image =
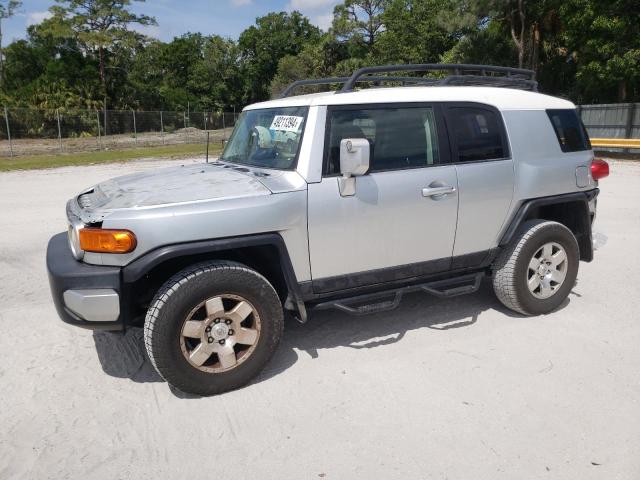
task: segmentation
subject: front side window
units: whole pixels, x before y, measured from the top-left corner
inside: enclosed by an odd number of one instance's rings
[[[240,115],[233,132],[220,158],[221,160],[244,165],[285,170],[291,170],[295,168],[299,149],[307,117],[308,107],[285,107],[278,108],[251,110],[245,111]]]
[[[340,173],[340,144],[343,139],[354,138],[366,138],[371,145],[370,172],[374,172],[425,167],[438,163],[439,159],[438,141],[434,111],[431,107],[379,107],[381,108],[339,109],[331,111],[329,119],[329,132],[326,148],[326,163],[325,174],[331,175]]]
[[[576,110],[570,109],[552,109],[547,112],[559,142],[562,152],[571,152],[589,150],[591,149],[589,138],[585,128],[582,122],[578,116]]]
[[[450,107],[447,114],[448,128],[457,146],[457,157],[453,161],[462,162],[481,161],[502,159],[507,157],[507,149],[504,141],[501,121],[495,111],[484,108],[472,107]]]

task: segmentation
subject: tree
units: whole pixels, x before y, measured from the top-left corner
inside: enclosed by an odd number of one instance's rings
[[[170,76],[165,64],[167,44],[157,40],[146,43],[142,48],[137,49],[135,58],[129,71],[127,77],[130,89],[135,92],[142,108],[149,109],[163,109],[165,108],[174,109],[174,106],[163,95],[166,91],[166,84]]]
[[[243,104],[242,89],[243,85],[239,62],[240,53],[237,45],[234,41],[215,35],[206,38],[202,50],[201,59],[194,65],[192,74],[188,82],[188,88],[197,98],[198,104],[201,108],[221,110],[228,109],[234,106],[239,106]]]
[[[568,0],[561,8],[562,15],[566,20],[565,33],[568,60],[576,63],[577,70],[576,78],[580,99],[599,102],[616,101],[623,102],[640,100],[640,17],[636,0]]]
[[[111,108],[129,108],[182,110],[190,103],[193,109],[227,109],[268,98],[270,93],[280,93],[287,84],[301,78],[350,75],[357,68],[372,64],[437,62],[493,64],[533,68],[543,92],[566,96],[580,102],[640,101],[640,18],[635,0],[345,0],[335,8],[333,27],[324,34],[299,13],[272,13],[257,19],[255,25],[242,32],[238,41],[191,32],[167,42],[152,40],[132,30],[131,26],[155,24],[153,18],[128,12],[133,0],[57,0],[53,17],[28,28],[27,37],[0,49],[0,100],[7,105],[53,108],[95,108],[108,102]],[[0,0],[0,22],[16,12],[20,0]]]
[[[283,12],[269,14],[256,20],[256,25],[250,27],[241,33],[239,40],[239,46],[245,81],[246,100],[250,102],[263,100],[269,98],[269,86],[277,71],[280,59],[288,55],[297,55],[303,48],[306,43],[317,41],[320,37],[320,30],[299,12],[295,11],[290,14]]]
[[[377,61],[385,63],[433,63],[438,62],[442,54],[454,46],[459,35],[457,31],[459,27],[454,28],[446,24],[443,18],[445,14],[452,11],[452,0],[391,0],[387,6],[382,17],[386,29],[381,34],[374,51]]]
[[[459,39],[451,49],[443,54],[441,61],[444,63],[460,63],[494,65],[503,65],[507,66],[517,64],[518,58],[510,36],[505,25],[497,21],[489,21],[488,24],[482,26],[467,33]]]
[[[518,67],[523,68],[524,63],[525,41],[525,34],[527,26],[526,20],[526,14],[524,6],[524,0],[510,0],[508,3],[508,14],[511,36],[518,52]]]
[[[522,68],[529,68],[538,71],[540,67],[541,57],[546,41],[554,42],[554,36],[559,35],[562,28],[562,20],[559,14],[560,0],[476,0],[469,4],[474,11],[478,18],[487,18],[491,22],[498,22],[506,27],[517,55],[517,67]]]
[[[337,41],[333,35],[325,33],[318,42],[307,43],[299,54],[284,56],[279,63],[277,73],[271,83],[271,92],[274,97],[279,94],[291,83],[300,79],[327,77],[335,75],[335,68],[338,63],[348,57],[344,44]],[[309,86],[306,90],[318,90]]]
[[[132,44],[140,37],[128,29],[132,24],[147,25],[156,25],[155,18],[145,15],[135,15],[128,10],[132,0],[56,0],[58,4],[50,8],[53,18],[46,22],[52,33],[62,37],[73,37],[91,54],[97,55],[99,66],[99,75],[103,90],[105,108],[106,110],[108,93],[106,70],[106,52],[116,44]],[[142,2],[145,0],[133,0]]]
[[[187,110],[190,104],[195,102],[196,98],[188,87],[196,64],[201,61],[205,37],[199,33],[187,33],[165,44],[162,50],[161,62],[162,70],[161,92],[163,99],[163,105],[171,106],[170,108],[182,110]]]
[[[386,5],[389,0],[347,0],[342,4],[338,4],[334,9],[334,17],[332,25],[332,31],[338,38],[348,41],[353,41],[357,43],[363,43],[369,48],[373,47],[379,35],[384,29],[382,17]]]
[[[2,21],[9,18],[13,16],[17,10],[22,4],[22,2],[18,0],[1,0],[0,3],[0,85],[2,85],[4,78],[4,57],[2,45]]]
[[[57,107],[74,105],[79,108],[97,104],[100,99],[100,84],[97,68],[97,61],[83,54],[75,39],[54,37],[41,24],[29,26],[27,38],[23,40],[18,40],[7,46],[4,52],[6,58],[5,65],[5,81],[2,88],[8,97],[7,102],[13,105],[29,107],[36,106],[43,107],[53,105],[59,100]]]

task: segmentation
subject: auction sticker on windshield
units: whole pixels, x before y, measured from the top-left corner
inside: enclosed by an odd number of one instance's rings
[[[297,132],[304,118],[305,117],[296,116],[279,115],[275,116],[269,130],[288,131]]]

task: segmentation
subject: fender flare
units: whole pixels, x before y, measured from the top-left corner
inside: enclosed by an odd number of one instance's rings
[[[302,295],[285,242],[278,233],[266,233],[254,235],[199,241],[168,245],[157,248],[132,261],[122,269],[122,277],[123,283],[131,284],[141,279],[154,268],[171,259],[192,255],[212,253],[227,251],[248,247],[263,246],[274,246],[277,250],[281,268],[289,294],[299,316],[300,322],[306,322],[307,316],[305,305],[302,299]]]
[[[509,244],[518,230],[521,224],[527,219],[529,214],[537,208],[555,205],[559,205],[571,202],[578,202],[584,205],[584,207],[577,218],[584,229],[582,233],[586,239],[582,242],[578,238],[581,252],[581,259],[590,262],[593,258],[593,248],[592,239],[591,220],[589,216],[589,202],[598,196],[600,190],[596,188],[592,190],[551,196],[532,199],[524,201],[510,221],[500,239],[499,246],[503,247]]]

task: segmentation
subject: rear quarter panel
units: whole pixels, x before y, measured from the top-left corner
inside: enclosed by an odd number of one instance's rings
[[[525,200],[594,189],[597,185],[589,175],[587,180],[580,188],[576,179],[577,167],[585,167],[589,169],[593,154],[593,150],[566,153],[562,152],[558,140],[545,110],[515,110],[502,112],[510,142],[515,174],[514,197],[507,219],[511,219]],[[503,232],[508,224],[508,220],[503,226]]]

